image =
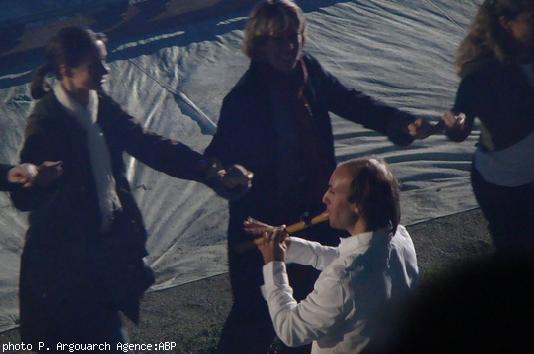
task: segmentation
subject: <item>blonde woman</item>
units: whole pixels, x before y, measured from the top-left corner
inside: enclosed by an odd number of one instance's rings
[[[336,166],[330,112],[385,135],[395,144],[408,145],[430,126],[423,120],[378,101],[354,89],[348,88],[324,69],[316,59],[304,52],[306,22],[302,10],[291,0],[266,0],[259,3],[253,10],[246,25],[243,46],[244,52],[251,60],[249,69],[224,100],[215,136],[206,151],[206,156],[217,156],[225,163],[240,163],[255,173],[255,183],[248,195],[238,201],[230,203],[230,218],[228,236],[229,264],[234,303],[224,328],[219,347],[220,353],[265,353],[275,335],[260,288],[263,283],[261,272],[263,261],[258,251],[238,254],[234,246],[250,238],[242,229],[243,220],[250,216],[274,225],[298,221],[302,215],[316,215],[324,210],[321,200],[331,174]],[[292,264],[288,270],[295,298],[301,300],[311,292],[318,273],[308,267]],[[339,241],[339,232],[324,225],[309,229],[303,237],[335,247]],[[292,351],[309,352],[310,347],[286,349]]]
[[[462,142],[471,132],[475,117],[479,118],[481,125],[481,133],[477,149],[474,155],[472,170],[472,185],[477,200],[489,224],[494,243],[498,251],[532,250],[534,246],[534,228],[530,225],[534,219],[534,63],[533,59],[534,39],[534,2],[530,0],[486,0],[481,6],[468,34],[459,47],[457,55],[457,68],[461,80],[453,110],[444,114],[449,139]]]

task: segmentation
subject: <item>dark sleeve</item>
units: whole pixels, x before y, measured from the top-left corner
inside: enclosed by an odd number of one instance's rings
[[[314,59],[310,58],[311,74],[319,76],[319,91],[317,94],[322,95],[326,103],[328,110],[348,120],[361,124],[365,127],[379,132],[385,135],[394,143],[400,145],[408,145],[414,140],[408,133],[406,127],[417,118],[413,115],[390,106],[354,89],[350,89],[343,85],[340,81],[327,71],[323,69],[319,63]]]
[[[458,142],[464,141],[471,133],[475,117],[477,116],[476,107],[477,97],[483,88],[478,85],[475,77],[469,76],[462,80],[457,91],[454,105],[451,111],[455,114],[465,113],[466,117],[466,125],[468,127],[464,130],[447,129],[445,133],[450,140]]]
[[[249,155],[251,151],[250,144],[250,139],[254,139],[254,135],[249,133],[249,129],[244,123],[243,118],[247,117],[248,106],[241,96],[232,92],[224,98],[216,130],[211,142],[205,150],[204,155],[206,159],[215,159],[221,162],[224,167],[236,164],[242,165],[250,171],[254,172],[256,167]],[[232,201],[238,200],[248,192],[248,188],[239,187],[229,190],[223,188],[217,180],[212,179],[208,184],[217,194],[225,199]]]
[[[45,161],[62,161],[62,152],[58,150],[58,145],[53,133],[55,129],[49,127],[47,121],[38,116],[33,115],[29,117],[27,126],[25,132],[25,141],[20,156],[20,163],[31,163],[38,166]],[[44,188],[39,187],[23,188],[14,188],[11,193],[11,198],[16,208],[22,211],[30,211],[44,206],[53,198],[57,190],[57,186],[61,179]]]
[[[236,96],[231,93],[224,98],[216,130],[211,142],[205,150],[205,156],[209,158],[214,158],[218,159],[225,165],[244,162],[239,160],[240,147],[237,145],[242,142],[245,137],[241,136],[243,127],[239,122],[244,113],[244,109],[245,103],[240,105],[236,103]]]
[[[12,184],[8,182],[7,177],[8,171],[14,166],[8,165],[0,164],[0,190],[3,191],[7,191],[11,190],[13,186]]]
[[[122,110],[118,104],[107,98],[112,110],[113,122],[114,126],[112,128],[114,133],[118,135],[119,140],[123,145],[124,150],[137,159],[155,170],[162,172],[174,177],[190,180],[204,182],[204,172],[205,168],[202,155],[194,151],[187,146],[174,140],[168,139],[149,131],[145,130],[137,120]]]

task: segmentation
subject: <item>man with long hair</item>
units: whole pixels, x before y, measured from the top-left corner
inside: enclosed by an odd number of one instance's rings
[[[245,225],[247,231],[265,238],[259,247],[264,259],[263,275],[265,283],[262,288],[277,335],[288,346],[299,346],[313,342],[312,353],[359,353],[366,349],[376,353],[383,353],[388,339],[388,327],[395,323],[396,310],[406,299],[418,281],[418,269],[414,245],[406,229],[400,224],[399,184],[384,162],[373,158],[361,158],[341,164],[333,173],[323,200],[329,214],[329,223],[333,228],[346,231],[350,236],[341,240],[339,247],[329,247],[297,237],[288,237],[283,227],[276,228],[254,221],[247,221]],[[312,266],[322,271],[311,292],[304,300],[297,302],[293,297],[284,262]]]

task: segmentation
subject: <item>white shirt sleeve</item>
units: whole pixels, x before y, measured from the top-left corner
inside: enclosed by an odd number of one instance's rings
[[[339,321],[343,321],[347,307],[345,303],[349,301],[343,280],[335,276],[332,271],[328,274],[322,274],[314,286],[314,291],[298,304],[292,295],[292,290],[288,282],[285,264],[281,262],[272,262],[264,266],[263,270],[265,283],[261,289],[267,302],[274,328],[279,338],[288,346],[298,346],[307,344],[328,334],[336,325]]]
[[[289,237],[289,247],[286,256],[286,263],[295,263],[303,265],[311,265],[317,269],[321,270],[328,266],[339,254],[337,247],[324,246],[317,242],[310,241],[297,237]]]

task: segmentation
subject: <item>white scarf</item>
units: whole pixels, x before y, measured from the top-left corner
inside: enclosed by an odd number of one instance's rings
[[[100,231],[104,232],[108,231],[113,219],[113,212],[122,207],[116,191],[116,184],[112,172],[111,160],[108,146],[103,133],[97,121],[99,100],[96,91],[92,90],[89,91],[89,100],[86,108],[74,100],[73,100],[58,82],[54,87],[54,94],[60,103],[70,115],[74,117],[87,133],[87,141],[92,173],[96,186],[99,204],[102,220]]]

